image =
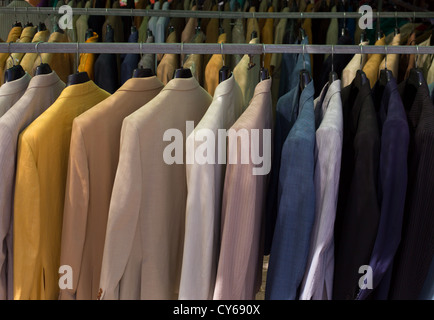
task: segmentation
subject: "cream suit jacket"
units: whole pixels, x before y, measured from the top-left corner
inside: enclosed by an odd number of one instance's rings
[[[71,265],[73,273],[73,288],[60,290],[60,300],[75,299],[84,300],[97,299],[105,236],[111,193],[118,163],[121,127],[124,118],[154,98],[162,90],[163,84],[154,76],[147,78],[131,78],[112,95],[84,113],[74,119],[71,138],[68,173],[66,187],[63,220],[61,252],[61,265]]]
[[[243,93],[244,99],[244,109],[247,107],[253,95],[255,88],[259,81],[260,59],[259,55],[253,55],[253,62],[255,66],[249,70],[248,66],[250,61],[250,58],[248,54],[245,54],[239,63],[235,67],[233,72],[235,79],[240,86]],[[250,44],[257,44],[259,40],[258,38],[255,38],[250,41]]]
[[[263,250],[263,233],[266,192],[269,173],[264,175],[253,175],[252,169],[256,166],[252,163],[249,153],[249,164],[240,164],[240,159],[246,151],[238,142],[234,150],[228,144],[228,157],[231,157],[231,150],[237,153],[238,162],[234,164],[228,163],[226,169],[223,195],[221,221],[221,243],[214,296],[214,300],[253,300],[260,287],[262,274]],[[265,129],[272,130],[271,79],[260,81],[255,89],[253,97],[248,107],[231,128],[237,132],[245,128],[249,133],[249,142],[253,128],[259,130],[259,151],[264,150],[262,137]]]
[[[187,195],[184,249],[179,299],[198,300],[212,299],[217,268],[219,247],[220,221],[225,165],[215,161],[215,163],[195,164],[187,164],[186,168],[188,196]],[[233,76],[217,85],[212,103],[202,119],[195,128],[194,132],[187,137],[197,151],[202,144],[203,140],[195,140],[195,135],[204,130],[211,130],[218,138],[218,129],[229,129],[242,113],[243,99],[240,87],[239,87]],[[215,158],[219,159],[219,150],[225,150],[226,141],[215,140]]]
[[[22,96],[4,115],[0,117],[0,175],[1,179],[0,188],[0,242],[1,246],[0,255],[0,300],[13,299],[13,248],[12,244],[13,234],[13,203],[14,185],[16,165],[18,136],[22,130],[26,127],[52,104],[60,94],[65,85],[59,78],[55,72],[49,74],[37,75],[31,79],[26,91]]]
[[[18,79],[8,82],[7,82],[0,86],[0,117],[4,115],[15,103],[19,100],[26,90],[31,79],[31,76],[26,72],[24,76]]]
[[[178,295],[183,251],[186,200],[187,196],[186,169],[184,162],[168,164],[163,160],[166,146],[170,150],[173,139],[167,136],[172,142],[162,141],[167,129],[178,129],[183,143],[181,152],[185,155],[186,121],[193,121],[196,125],[205,113],[212,100],[211,96],[201,87],[195,78],[176,78],[170,81],[155,98],[125,119],[122,126],[119,164],[117,170],[110,204],[101,274],[100,289],[101,299],[177,299]]]

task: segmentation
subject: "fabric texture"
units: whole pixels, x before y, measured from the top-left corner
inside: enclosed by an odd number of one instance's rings
[[[25,79],[20,80],[23,87],[27,89],[18,101],[5,114],[0,117],[0,173],[1,177],[0,192],[0,242],[2,247],[0,251],[0,300],[13,300],[13,211],[14,187],[17,153],[17,146],[19,133],[24,129],[53,103],[63,90],[65,86],[54,71],[49,74],[37,75],[30,80],[30,76],[26,75]],[[1,92],[4,86],[8,86],[8,82],[0,88]]]

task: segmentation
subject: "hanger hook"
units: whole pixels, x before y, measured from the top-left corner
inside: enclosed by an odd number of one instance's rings
[[[387,45],[385,45],[384,49],[385,47],[385,68],[387,71]]]
[[[141,58],[143,58],[143,41],[141,41],[139,46],[140,54]]]
[[[79,69],[80,60],[79,55],[79,43],[77,40],[77,50],[76,54],[77,68],[77,73]]]
[[[181,68],[183,68],[183,62],[182,57],[184,53],[183,54],[184,50],[183,48],[184,46],[184,42],[181,42],[181,49],[180,47],[181,55]]]
[[[416,45],[416,48],[417,54],[415,58],[415,65],[416,69],[418,68],[418,64],[417,64],[419,56],[419,45]]]
[[[334,72],[334,46],[332,43],[331,48],[331,62],[332,60],[331,67],[331,71]]]
[[[220,44],[221,53],[223,64],[224,67],[225,65],[225,57],[223,53],[223,40]]]
[[[11,42],[8,42],[8,54],[12,61],[13,65],[14,66],[15,66],[15,62],[14,58],[13,58],[10,50],[10,46]]]
[[[41,41],[37,42],[35,46],[35,50],[40,59],[40,63],[42,64],[43,63],[41,54],[40,53],[38,49],[39,44],[43,42],[44,41]]]
[[[362,49],[363,47],[362,43],[360,43],[360,70],[362,70],[363,58],[363,53]]]
[[[303,48],[302,46],[303,50],[302,56],[303,58],[303,69],[306,69],[305,64],[306,64],[305,61],[305,43],[303,43]]]
[[[265,43],[263,43],[262,46],[262,56],[263,54],[262,62],[262,66],[264,69],[265,65],[264,63],[265,59],[265,52],[266,48],[265,47]]]

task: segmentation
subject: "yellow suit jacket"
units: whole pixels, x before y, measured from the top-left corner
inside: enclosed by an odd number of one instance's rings
[[[59,289],[59,272],[62,224],[69,152],[72,124],[74,118],[111,95],[101,89],[92,81],[83,83],[66,87],[56,101],[21,133],[18,141],[17,168],[15,184],[14,215],[14,300],[51,300],[58,299]]]
[[[4,74],[6,61],[9,57],[9,53],[7,52],[3,52],[5,53],[0,53],[0,85],[3,84],[4,80]],[[16,42],[19,38],[22,32],[23,27],[13,27],[10,31],[7,40],[7,42]]]
[[[379,68],[384,56],[383,54],[373,54],[369,55],[368,53],[368,60],[363,68],[363,70],[365,73],[370,82],[371,89],[374,86],[376,81],[377,81],[378,77]],[[385,38],[383,35],[383,37],[375,42],[375,45],[385,45]]]
[[[87,72],[90,79],[94,81],[94,66],[96,58],[94,53],[83,53],[81,54],[80,55],[80,63],[78,69],[79,72]],[[94,32],[93,31],[93,36],[88,38],[85,43],[96,43],[98,40],[98,34]]]
[[[24,28],[19,39],[18,38],[17,42],[22,43],[27,43],[32,42],[33,37],[34,37],[37,30],[37,28],[35,27],[30,26],[25,28]],[[7,58],[5,70],[12,67],[15,63],[15,65],[20,64],[21,61],[25,53],[12,53],[11,57]]]
[[[27,73],[32,74],[33,70],[33,66],[37,58],[40,62],[40,59],[37,53],[25,53],[20,63],[20,64]],[[35,34],[33,38],[32,43],[43,42],[47,42],[50,36],[50,34],[49,30],[43,30],[45,31],[40,31]]]

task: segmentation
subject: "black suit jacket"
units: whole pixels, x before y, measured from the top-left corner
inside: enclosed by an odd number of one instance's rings
[[[333,293],[333,299],[355,299],[359,290],[358,282],[362,274],[358,274],[360,266],[369,264],[372,250],[375,242],[379,222],[380,212],[378,197],[378,175],[380,140],[377,117],[372,98],[369,80],[362,84],[361,76],[358,72],[351,84],[343,89],[341,93],[343,109],[344,131],[338,203],[335,225],[335,263]]]
[[[105,53],[99,55],[95,63],[94,69],[95,73],[95,83],[101,88],[112,94],[119,88],[118,63],[118,59],[116,54],[109,54]],[[106,42],[113,42],[114,38],[114,30],[112,30],[107,32],[106,37]]]
[[[430,97],[428,88],[425,82],[417,87],[412,84],[418,81],[412,74],[408,79],[399,85],[399,91],[406,109],[410,132],[410,139],[408,161],[408,183],[401,244],[394,262],[394,268],[389,296],[390,299],[418,299],[429,269],[434,253],[434,107]]]

